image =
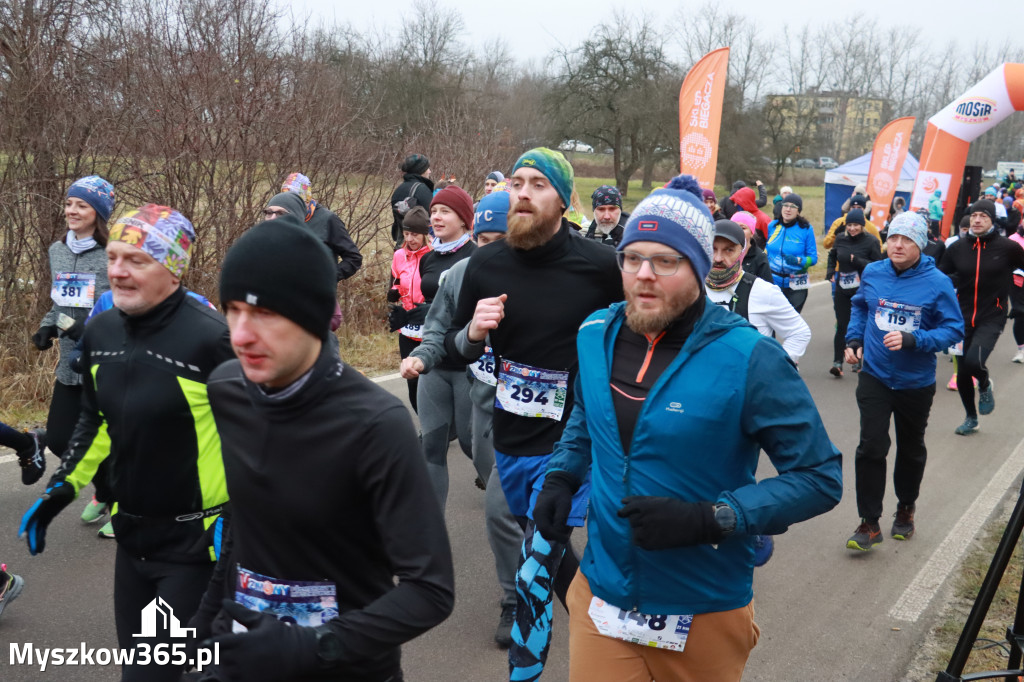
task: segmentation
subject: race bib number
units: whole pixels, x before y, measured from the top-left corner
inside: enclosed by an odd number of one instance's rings
[[[495,407],[514,414],[529,417],[549,418],[558,421],[562,417],[566,400],[569,375],[567,371],[546,370],[502,359],[496,391]]]
[[[421,341],[423,337],[422,326],[424,325],[406,325],[399,329],[400,334],[414,340]]]
[[[96,274],[92,273],[57,273],[51,288],[51,298],[59,306],[90,309],[94,306]]]
[[[876,326],[881,330],[887,332],[895,331],[906,332],[912,332],[920,329],[922,311],[921,307],[880,299],[876,308],[875,319]]]
[[[279,620],[296,625],[312,627],[321,625],[338,616],[337,589],[335,583],[310,581],[287,581],[259,574],[238,566],[235,601],[252,610],[275,615]],[[235,632],[245,631],[246,627],[234,621],[233,628]]]
[[[856,272],[852,272],[848,273],[838,273],[838,281],[840,288],[847,289],[854,289],[859,287],[860,283],[859,274]]]
[[[693,615],[650,615],[621,609],[594,596],[587,611],[598,631],[603,635],[641,645],[679,651],[683,651],[693,619]]]
[[[803,273],[801,274],[789,275],[789,288],[792,290],[802,290],[810,288],[809,273]]]
[[[488,385],[493,386],[497,385],[497,380],[494,375],[494,365],[495,361],[492,350],[488,345],[483,355],[470,365],[470,370],[474,378]]]
[[[963,340],[953,345],[948,348],[948,354],[955,356],[963,356]]]

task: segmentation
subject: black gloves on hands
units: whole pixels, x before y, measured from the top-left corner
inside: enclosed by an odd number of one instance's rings
[[[632,496],[622,499],[623,506],[617,513],[619,517],[627,518],[632,528],[633,544],[647,550],[657,550],[717,543],[723,539],[724,533],[715,519],[713,503],[709,501],[689,502],[670,497]]]
[[[58,327],[52,325],[39,328],[36,333],[32,335],[31,340],[38,350],[42,351],[51,348],[53,344],[53,339],[58,336]]]
[[[314,628],[287,624],[270,614],[254,611],[226,598],[223,602],[223,612],[248,629],[248,631],[217,636],[200,645],[207,649],[219,644],[220,658],[218,668],[218,678],[228,682],[281,682],[299,677],[317,670],[320,666],[317,650],[317,632]]]
[[[73,325],[60,332],[60,336],[69,338],[77,342],[81,340],[85,327],[84,323],[80,321],[75,321]]]
[[[394,332],[405,326],[408,319],[408,312],[400,305],[391,305],[388,318],[389,327],[389,331]]]
[[[567,524],[573,497],[580,487],[581,483],[576,477],[566,471],[552,471],[546,475],[542,488],[538,495],[533,512],[534,523],[541,536],[547,540],[564,544],[568,542],[571,531]]]
[[[76,494],[72,485],[62,481],[49,486],[44,493],[23,516],[19,530],[19,537],[26,538],[29,550],[33,556],[43,552],[45,548],[45,541],[48,525],[59,513],[75,499]]]
[[[387,302],[392,303],[398,303],[400,299],[400,294],[398,289],[393,288],[388,290],[386,297]]]

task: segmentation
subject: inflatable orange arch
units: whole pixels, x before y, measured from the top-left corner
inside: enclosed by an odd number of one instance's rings
[[[1024,64],[1004,63],[939,112],[929,119],[911,201],[911,209],[927,208],[929,198],[939,190],[945,207],[941,226],[943,236],[948,235],[953,216],[955,199],[959,194],[970,143],[1017,111],[1024,111]]]

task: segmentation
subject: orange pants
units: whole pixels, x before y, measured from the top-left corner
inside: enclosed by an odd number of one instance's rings
[[[570,682],[702,682],[739,681],[750,652],[758,642],[760,631],[754,620],[753,602],[734,610],[694,615],[685,647],[682,652],[634,644],[600,634],[588,614],[592,596],[588,580],[578,571],[568,591],[567,604],[569,612]]]

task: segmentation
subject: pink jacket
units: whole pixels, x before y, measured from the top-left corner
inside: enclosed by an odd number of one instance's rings
[[[416,304],[426,301],[421,291],[421,279],[419,269],[419,265],[423,256],[430,251],[430,247],[426,245],[414,252],[413,252],[403,246],[394,253],[391,271],[393,285],[392,288],[398,290],[403,308],[410,311]]]

